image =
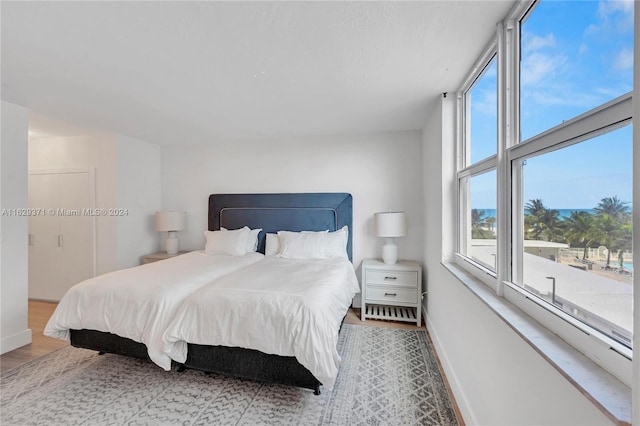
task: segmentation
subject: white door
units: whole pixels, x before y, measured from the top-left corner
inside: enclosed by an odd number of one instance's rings
[[[28,194],[29,206],[36,214],[29,216],[29,298],[53,300],[47,290],[52,286],[52,282],[58,280],[59,263],[57,246],[58,230],[58,220],[56,216],[46,211],[50,208],[56,209],[58,205],[58,193],[57,174],[30,174],[28,178]],[[56,282],[54,286],[59,287]]]
[[[29,297],[34,299],[59,301],[70,287],[94,275],[94,218],[90,213],[94,208],[93,175],[90,171],[69,171],[57,172],[29,172],[29,207],[39,214],[31,215],[29,219],[30,244],[29,249]]]

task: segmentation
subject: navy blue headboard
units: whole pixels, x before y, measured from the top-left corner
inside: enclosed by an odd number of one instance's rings
[[[208,230],[218,230],[222,227],[229,229],[237,229],[246,225],[252,229],[262,228],[259,237],[258,251],[264,253],[265,245],[265,233],[275,233],[280,230],[295,231],[335,231],[346,225],[349,229],[347,251],[350,260],[352,260],[352,196],[347,193],[266,193],[262,194],[212,194],[209,198]]]

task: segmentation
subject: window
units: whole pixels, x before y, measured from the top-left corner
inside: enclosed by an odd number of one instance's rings
[[[630,204],[632,184],[632,139],[631,124],[580,143],[539,155],[517,160],[517,167],[522,167],[522,185],[524,205],[522,211],[523,223],[521,263],[522,277],[513,277],[515,283],[548,303],[631,349],[633,312],[632,299],[632,233]]]
[[[540,1],[530,13],[521,21],[520,64],[520,119],[521,139],[525,140],[633,90],[633,1],[576,2]]]
[[[496,172],[497,134],[498,127],[497,112],[497,57],[493,51],[482,62],[482,71],[474,79],[465,92],[462,101],[464,105],[464,140],[460,146],[463,153],[461,157],[461,170],[458,174],[460,201],[460,217],[459,252],[476,265],[495,273],[496,267],[496,212],[497,176]]]
[[[627,384],[631,381],[633,289],[632,201],[632,124],[631,91],[633,87],[633,2],[560,2],[540,0],[527,11],[522,3],[505,22],[513,20],[518,25],[498,25],[496,39],[479,59],[481,73],[471,74],[459,94],[458,187],[458,262],[553,331]]]
[[[464,255],[491,271],[496,272],[496,185],[496,170],[491,171],[469,177],[462,180],[464,187],[463,193],[468,201],[465,208],[461,212],[464,218],[465,228],[464,242],[461,248]]]
[[[497,150],[497,61],[494,55],[494,57],[484,70],[482,74],[467,93],[467,104],[470,108],[469,115],[468,128],[469,164],[477,163],[479,161],[496,154]]]

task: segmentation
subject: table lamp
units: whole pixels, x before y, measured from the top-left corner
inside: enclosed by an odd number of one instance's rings
[[[156,213],[155,218],[156,226],[156,230],[160,232],[168,231],[168,235],[165,244],[165,249],[168,254],[177,254],[178,252],[179,242],[177,236],[177,231],[184,230],[186,226],[186,212],[170,211],[161,211]]]
[[[374,214],[375,222],[375,228],[376,236],[385,238],[385,242],[382,247],[382,258],[384,263],[389,264],[396,264],[398,257],[398,253],[394,238],[405,236],[407,229],[406,214],[403,212],[380,212]]]

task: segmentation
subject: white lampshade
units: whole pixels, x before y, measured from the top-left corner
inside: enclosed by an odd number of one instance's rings
[[[184,230],[186,225],[186,212],[170,211],[162,211],[156,213],[155,217],[156,225],[156,230],[161,232],[164,231],[177,231]]]
[[[157,231],[162,232],[167,231],[168,235],[165,241],[165,249],[168,254],[173,255],[178,254],[179,244],[177,236],[177,231],[185,230],[186,224],[186,212],[170,211],[162,211],[156,213],[155,218]]]
[[[407,231],[407,224],[405,212],[380,212],[375,214],[375,228],[376,236],[385,238],[385,242],[382,248],[382,258],[384,263],[389,264],[396,264],[398,257],[398,251],[394,239],[396,237],[401,237],[406,235]]]
[[[376,236],[389,238],[390,237],[401,237],[406,235],[407,231],[407,227],[406,214],[403,212],[380,212],[375,214],[375,230]]]

